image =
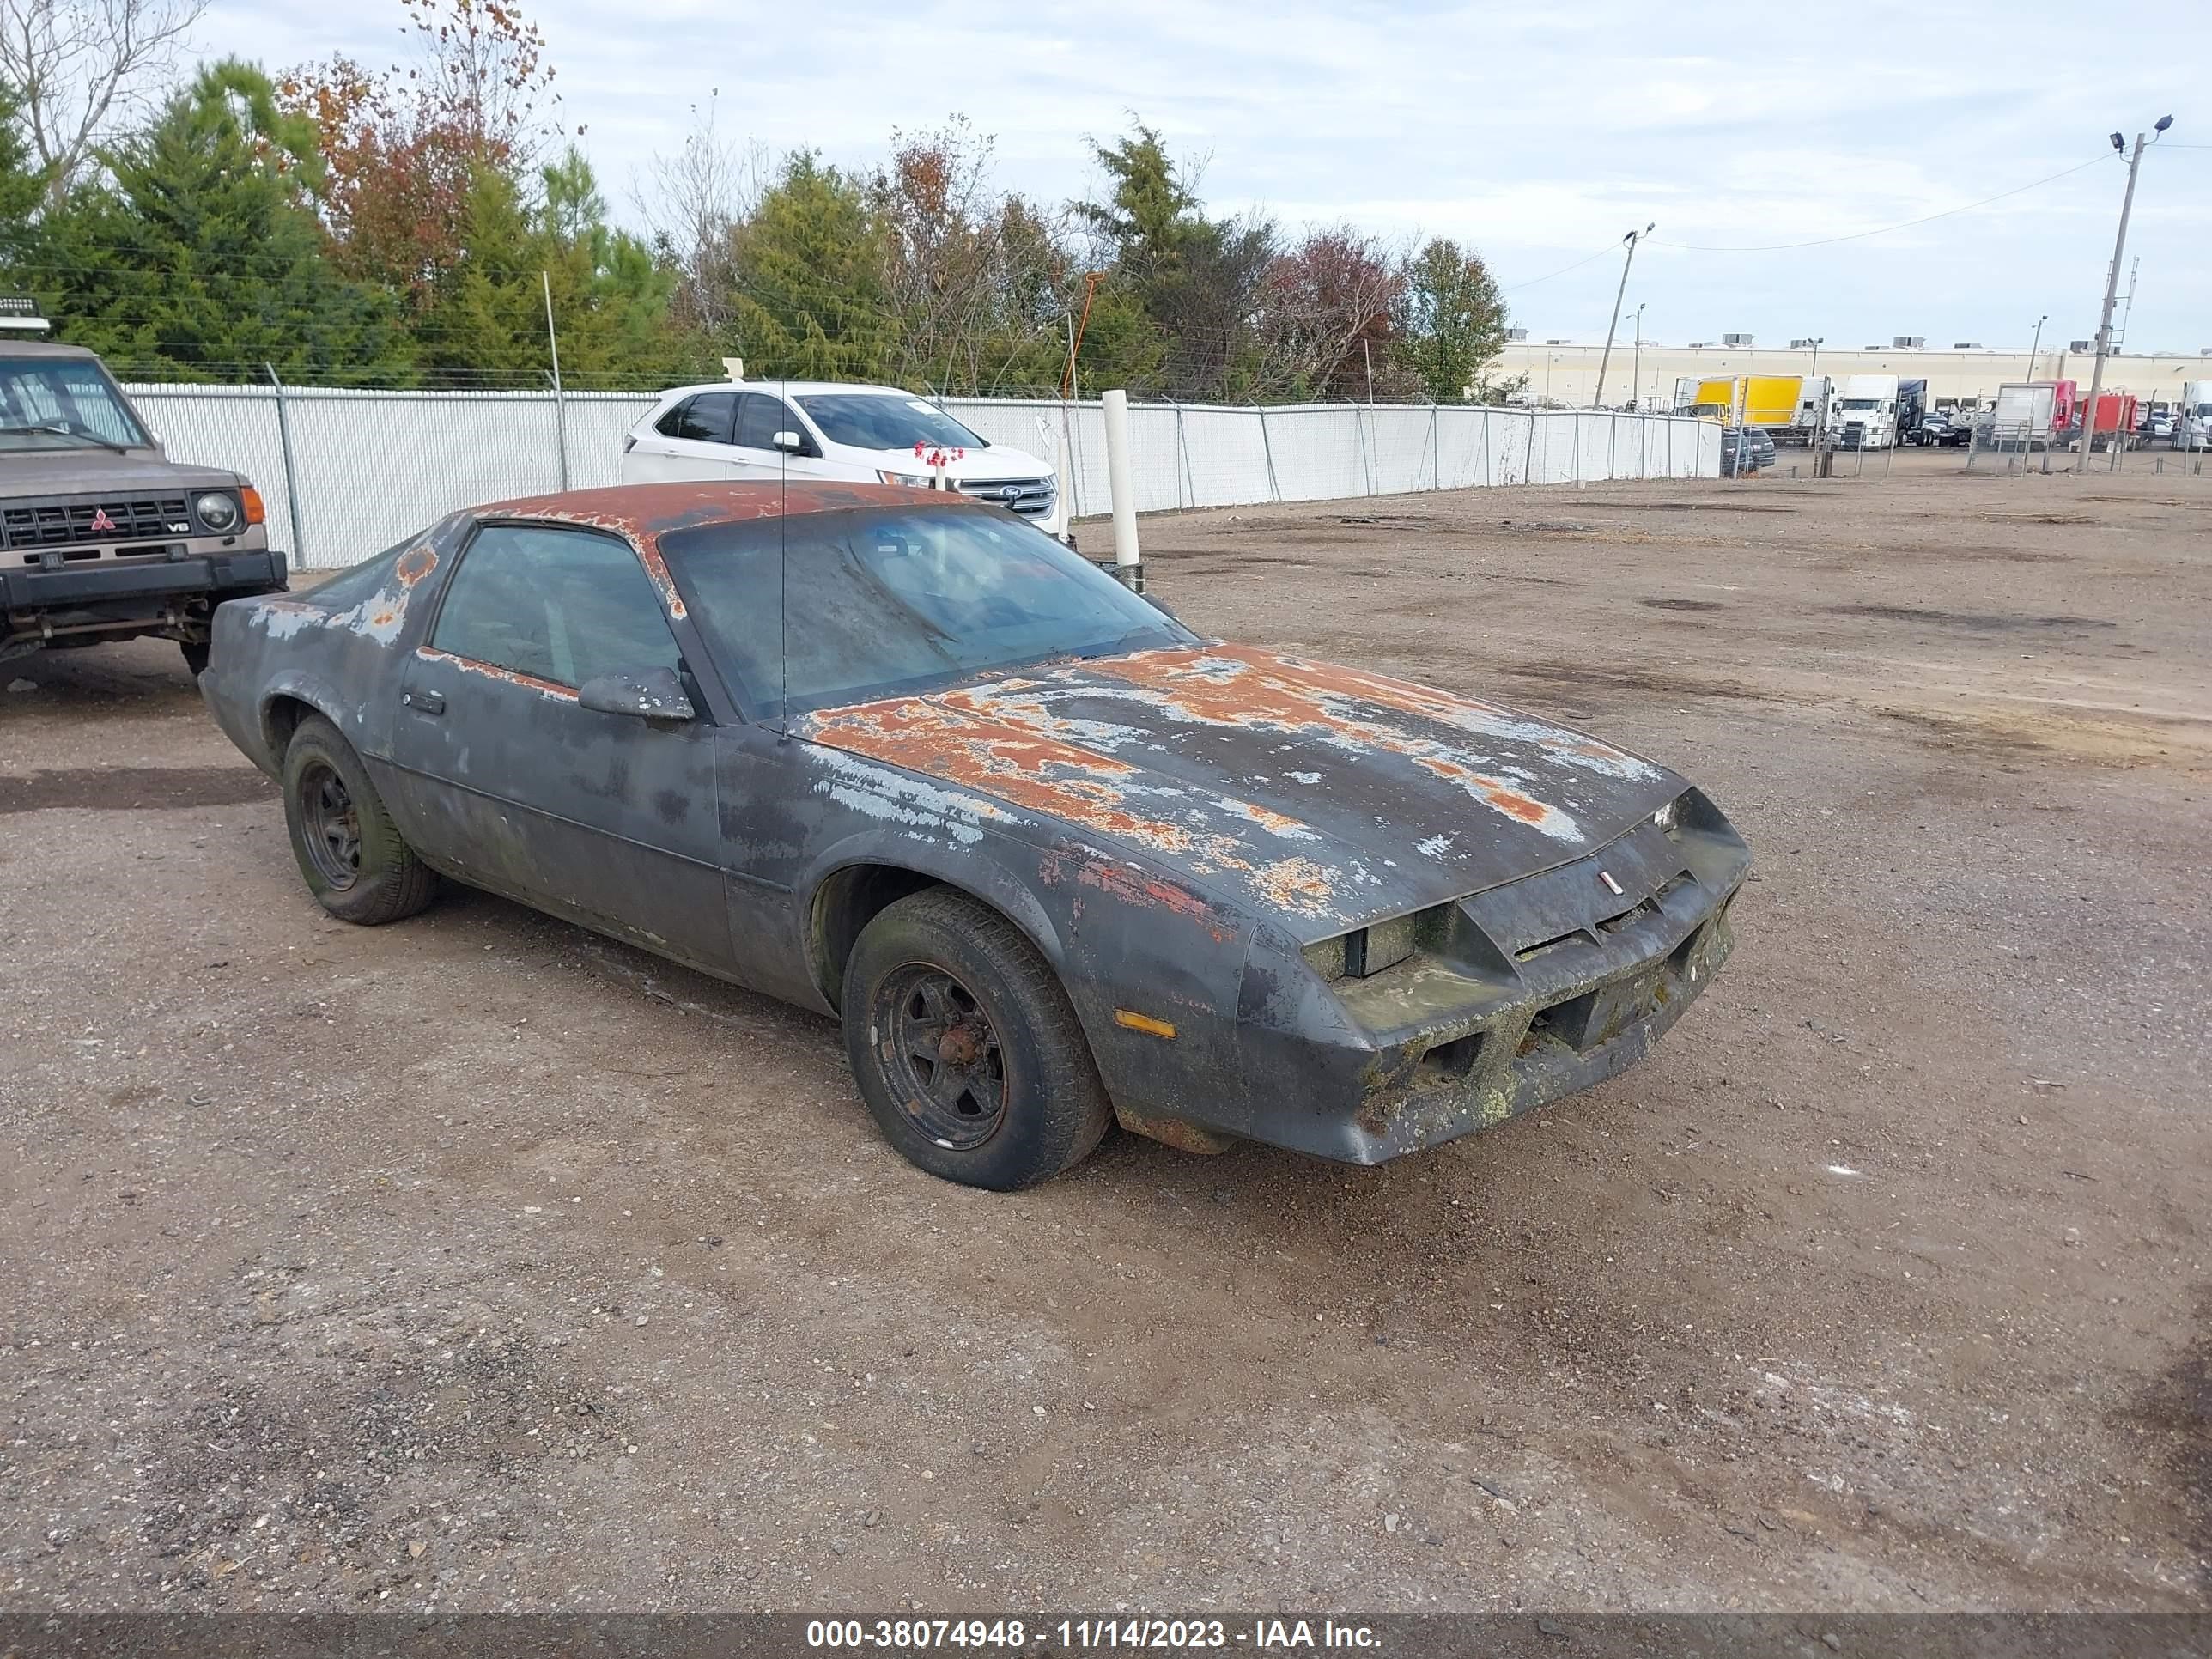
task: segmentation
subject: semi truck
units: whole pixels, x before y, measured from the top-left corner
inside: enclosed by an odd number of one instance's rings
[[[2176,446],[2186,449],[2212,448],[2212,380],[2198,380],[2185,382],[2178,413],[2174,439]]]
[[[1903,434],[1917,427],[1925,405],[1927,383],[1924,379],[1903,380],[1895,375],[1853,375],[1845,377],[1831,419],[1832,442],[1844,449],[1887,449],[1898,446]]]

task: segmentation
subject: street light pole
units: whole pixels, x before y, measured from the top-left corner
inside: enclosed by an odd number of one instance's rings
[[[1632,390],[1639,411],[1644,413],[1644,405],[1641,396],[1640,368],[1641,319],[1648,302],[1640,302],[1635,313],[1635,344],[1632,371]]]
[[[2138,132],[2133,148],[2112,258],[2094,343],[2094,358],[2087,404],[2084,412],[2078,471],[2086,471],[2092,447],[2106,357],[2108,353],[2112,319],[2117,299],[2117,287],[2141,158],[2148,141],[2146,135]],[[2172,124],[2169,114],[2154,123],[2154,131],[2162,135]],[[2110,137],[2115,150],[2124,149],[2124,136],[2116,131]]]
[[[1616,293],[1616,298],[1592,402],[1592,407],[1601,406],[1603,389],[1610,352],[1616,331],[1619,314],[1637,245],[1641,238],[1649,235],[1655,228],[1655,223],[1648,223],[1641,232],[1631,230],[1624,239],[1626,252],[1621,279]]]
[[[2034,330],[2026,380],[2032,384],[2035,378],[2035,368],[2039,349],[2039,339],[2041,329],[2048,319],[2048,313],[2039,317]]]

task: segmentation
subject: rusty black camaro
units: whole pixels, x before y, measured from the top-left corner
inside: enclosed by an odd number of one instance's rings
[[[1484,702],[1306,658],[1201,639],[1023,520],[956,495],[887,486],[654,484],[515,501],[461,513],[311,591],[233,601],[219,609],[204,694],[228,735],[281,786],[297,863],[319,902],[349,921],[388,923],[422,908],[441,876],[499,893],[710,974],[840,1018],[859,1090],[885,1135],[917,1165],[957,1182],[1011,1189],[1053,1176],[1090,1152],[1111,1122],[1194,1152],[1243,1139],[1368,1164],[1459,1136],[1622,1071],[1679,1017],[1730,951],[1729,907],[1750,863],[1745,843],[1707,798],[1667,769],[1601,742]]]

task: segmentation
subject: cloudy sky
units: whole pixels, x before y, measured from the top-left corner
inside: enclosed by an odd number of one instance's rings
[[[1749,331],[1764,344],[1804,334],[1862,346],[1900,334],[2023,347],[2041,313],[2048,340],[2092,333],[2125,177],[2105,135],[2174,115],[2175,128],[2145,159],[2128,246],[2142,260],[2128,342],[2147,350],[2212,346],[2212,4],[2197,0],[2097,10],[2037,0],[1796,7],[1752,0],[1594,0],[1468,6],[1133,0],[1079,7],[850,2],[842,5],[524,0],[545,33],[563,103],[620,214],[631,219],[653,154],[674,147],[715,93],[720,131],[777,151],[809,145],[844,164],[880,160],[891,129],[927,127],[957,111],[994,136],[1003,184],[1057,202],[1095,182],[1086,141],[1117,133],[1136,112],[1204,167],[1204,192],[1218,213],[1258,206],[1291,227],[1344,220],[1395,236],[1446,234],[1480,249],[1508,289],[1517,321],[1537,337],[1601,337],[1620,267],[1612,253],[1557,273],[1656,222],[1628,286],[1627,307],[1644,302],[1645,337],[1675,343]],[[398,0],[355,0],[344,9],[276,0],[216,0],[200,44],[279,66],[342,51],[378,64],[401,54]],[[2068,176],[1915,228],[1819,246],[1711,252],[1820,240],[1937,215],[2079,167]]]

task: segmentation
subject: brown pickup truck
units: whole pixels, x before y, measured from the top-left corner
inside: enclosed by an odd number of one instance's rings
[[[149,635],[178,641],[195,675],[206,666],[212,610],[224,599],[282,591],[288,583],[285,556],[268,545],[263,502],[252,484],[234,471],[173,463],[96,355],[82,347],[0,338],[0,662],[38,650],[84,646]]]

